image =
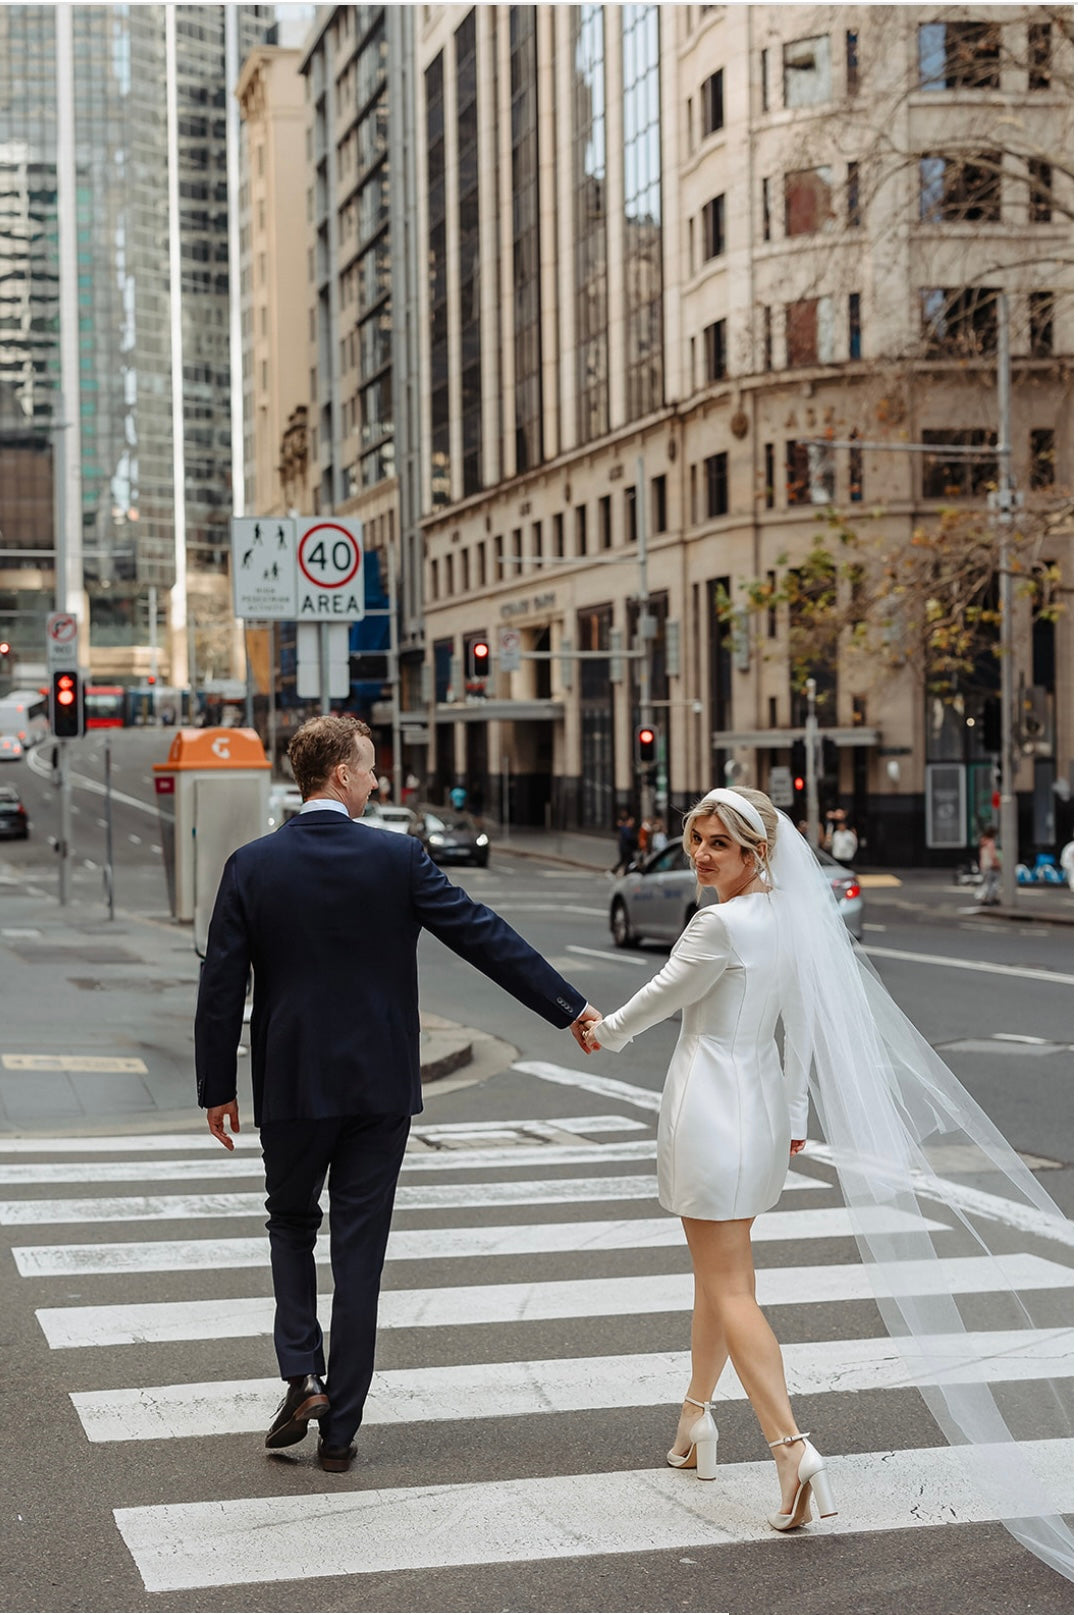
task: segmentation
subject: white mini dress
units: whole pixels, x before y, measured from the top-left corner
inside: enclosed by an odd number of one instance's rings
[[[781,1063],[775,1033],[781,1015],[789,1050],[798,1045],[794,1027],[797,1001],[779,948],[782,898],[769,892],[742,896],[697,911],[662,970],[621,1008],[594,1026],[601,1046],[617,1052],[640,1033],[681,1009],[683,1025],[665,1079],[658,1125],[658,1179],[660,1204],[674,1214],[708,1220],[752,1218],[777,1203],[785,1182],[791,1140],[806,1137],[808,1102],[807,1072],[793,1057]]]

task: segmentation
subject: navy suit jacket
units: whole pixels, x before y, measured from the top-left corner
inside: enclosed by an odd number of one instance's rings
[[[419,1048],[418,937],[423,927],[553,1025],[566,1028],[582,1011],[587,1001],[500,917],[449,882],[415,838],[356,823],[335,810],[317,810],[290,818],[277,832],[241,847],[227,861],[218,890],[200,983],[195,1025],[195,1050],[199,1105],[208,1108],[236,1098],[236,1062],[249,971],[255,972],[251,1047],[255,1121],[418,1113],[422,1108]]]

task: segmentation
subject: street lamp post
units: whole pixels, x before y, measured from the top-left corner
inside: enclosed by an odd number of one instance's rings
[[[1002,291],[998,295],[998,343],[997,388],[998,397],[997,490],[993,500],[999,537],[1000,671],[1001,704],[1000,751],[1000,811],[1001,903],[1011,909],[1016,903],[1016,868],[1018,860],[1017,802],[1015,792],[1014,716],[1013,587],[1010,539],[1016,500],[1012,470],[1011,421],[1011,366],[1008,299]]]
[[[638,569],[638,605],[637,628],[639,723],[642,728],[651,725],[650,643],[654,628],[654,620],[650,614],[647,573],[647,534],[645,496],[646,483],[643,456],[638,456],[636,464],[636,526]],[[640,765],[640,808],[642,823],[651,820],[653,810],[652,763]]]

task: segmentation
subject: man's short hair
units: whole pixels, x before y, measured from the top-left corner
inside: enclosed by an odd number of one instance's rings
[[[324,785],[337,765],[354,761],[357,740],[370,737],[371,731],[367,724],[350,714],[320,715],[307,721],[297,730],[289,745],[288,754],[295,781],[305,801],[317,793],[318,788]]]

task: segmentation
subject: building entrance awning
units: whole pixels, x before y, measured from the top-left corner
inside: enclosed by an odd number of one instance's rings
[[[440,724],[454,722],[485,722],[493,720],[509,722],[544,721],[562,721],[564,717],[564,702],[542,699],[528,700],[494,699],[458,704],[439,703],[436,709],[436,722]]]
[[[804,730],[800,728],[750,731],[721,731],[712,733],[712,750],[727,750],[740,747],[759,749],[782,749],[804,740]],[[829,740],[839,747],[876,747],[882,742],[879,730],[863,727],[820,727],[819,734],[822,739]]]

